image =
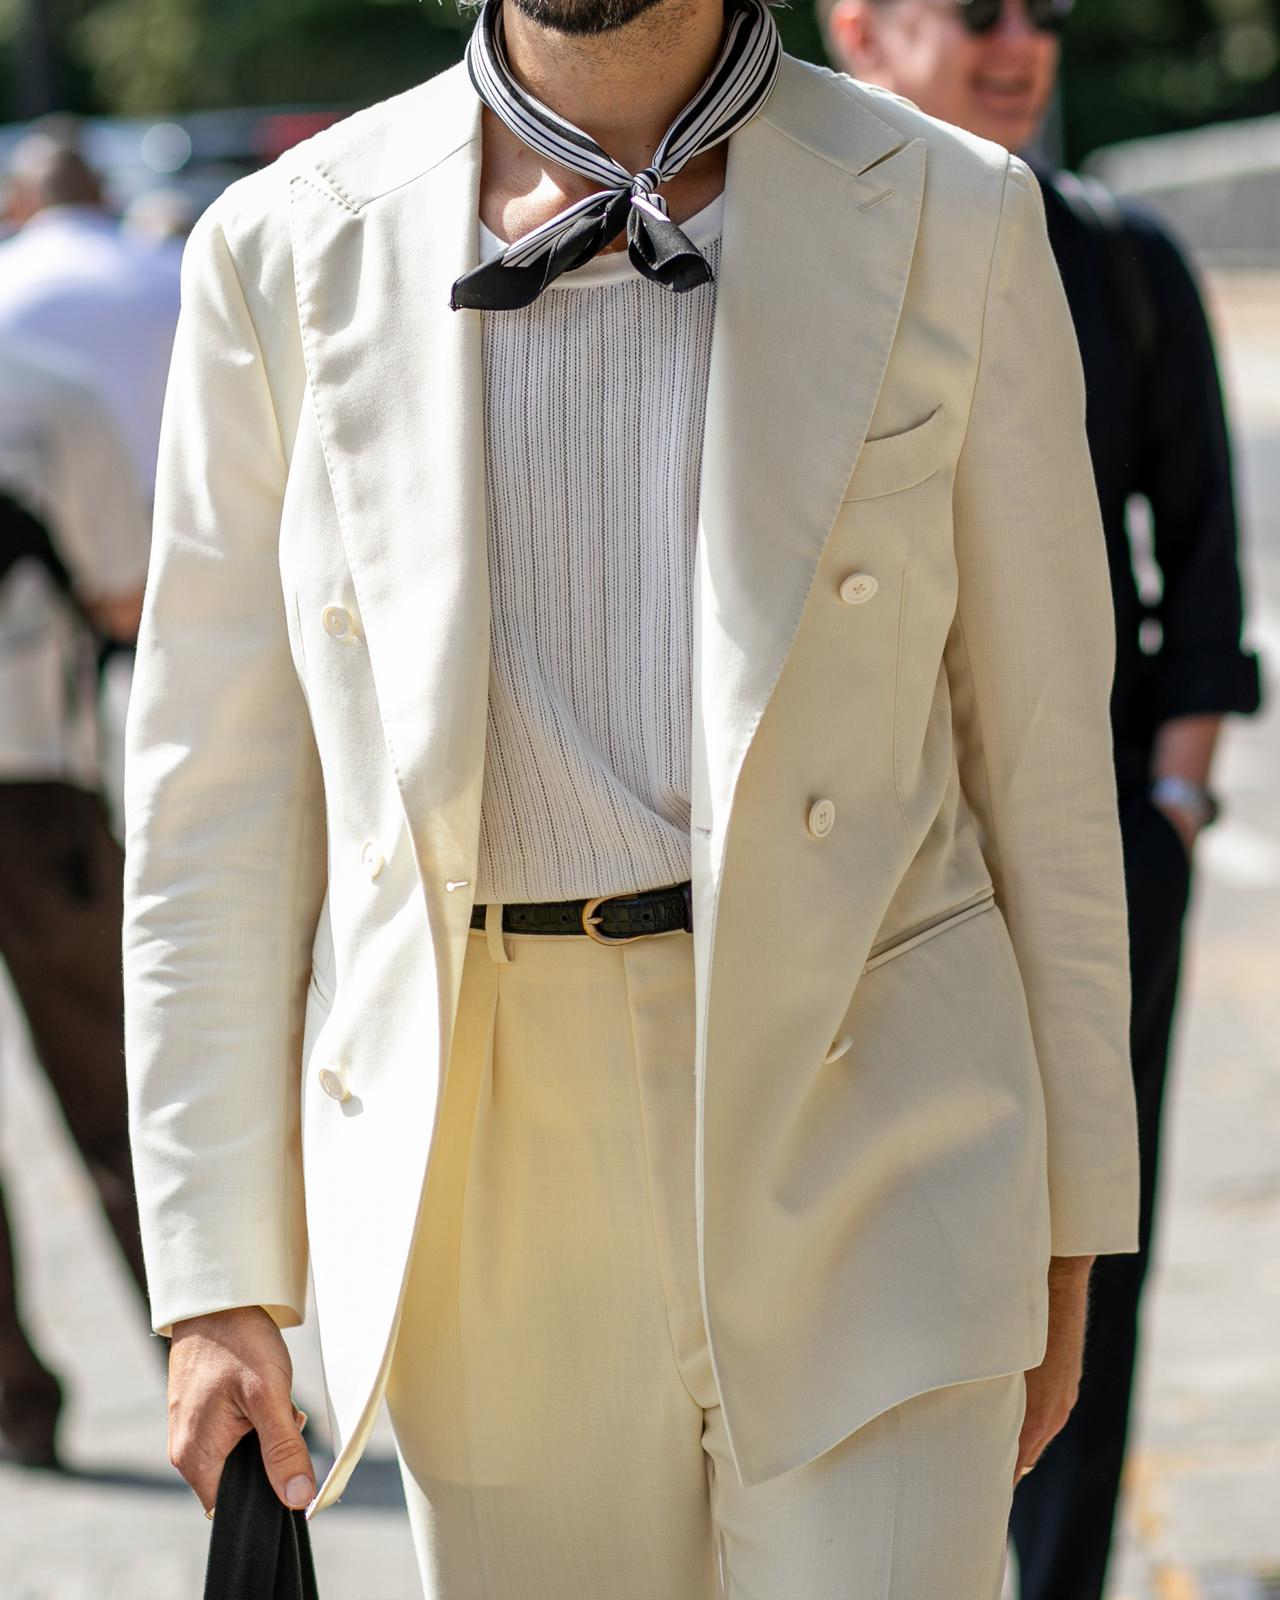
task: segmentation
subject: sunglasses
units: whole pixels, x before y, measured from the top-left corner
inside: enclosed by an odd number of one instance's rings
[[[967,29],[972,35],[981,36],[991,31],[999,24],[1005,0],[954,0],[954,5]],[[1061,35],[1076,0],[1024,0],[1025,9],[1032,25],[1039,31]]]

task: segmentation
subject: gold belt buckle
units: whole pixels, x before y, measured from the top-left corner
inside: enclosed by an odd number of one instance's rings
[[[609,899],[620,898],[616,896],[605,896],[588,899],[582,908],[581,919],[583,932],[593,941],[606,946],[614,946],[644,938],[645,934],[615,937],[605,936],[597,930],[602,919],[596,913],[598,908]]]

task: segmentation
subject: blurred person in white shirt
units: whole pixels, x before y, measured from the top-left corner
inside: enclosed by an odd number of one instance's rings
[[[83,368],[64,352],[0,332],[0,951],[28,1024],[35,1055],[47,1076],[132,1274],[141,1288],[143,1276],[126,1125],[120,960],[122,854],[100,800],[96,720],[99,650],[103,642],[129,642],[136,634],[150,541],[130,452],[108,406]],[[16,1293],[14,1252],[0,1194],[0,1453],[28,1465],[54,1467],[62,1386],[42,1361],[23,1326]]]
[[[162,405],[179,305],[177,254],[144,249],[128,238],[104,209],[100,181],[74,146],[51,133],[37,130],[17,145],[10,164],[8,208],[16,233],[0,245],[0,332],[40,338],[70,350],[88,364],[128,443],[137,480],[148,502],[153,492]]]

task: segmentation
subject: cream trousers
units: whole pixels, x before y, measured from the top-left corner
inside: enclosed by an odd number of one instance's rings
[[[472,932],[429,1189],[415,1252],[388,1395],[425,1591],[434,1600],[997,1600],[1025,1388],[1020,1374],[920,1394],[873,1420],[816,1461],[748,1490],[741,1487],[729,1453],[700,1311],[695,1225],[692,937],[677,932],[606,949],[584,938],[502,934]]]

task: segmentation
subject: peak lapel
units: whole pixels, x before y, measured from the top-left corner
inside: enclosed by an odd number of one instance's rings
[[[925,142],[909,142],[830,78],[789,61],[766,111],[734,137],[729,153],[724,234],[704,443],[697,573],[693,814],[719,863],[734,790],[749,745],[789,651],[816,569],[873,413],[902,308],[924,191]],[[821,148],[843,137],[847,148]]]
[[[488,670],[488,600],[484,493],[481,331],[479,316],[450,310],[451,282],[476,260],[480,144],[479,103],[462,78],[449,74],[429,122],[442,153],[429,165],[367,199],[352,201],[351,174],[304,173],[293,183],[293,231],[299,303],[310,386],[387,739],[420,861],[471,862],[478,822]],[[455,894],[444,901],[451,922],[465,918],[470,898]],[[406,118],[402,142],[422,152],[421,129]]]

